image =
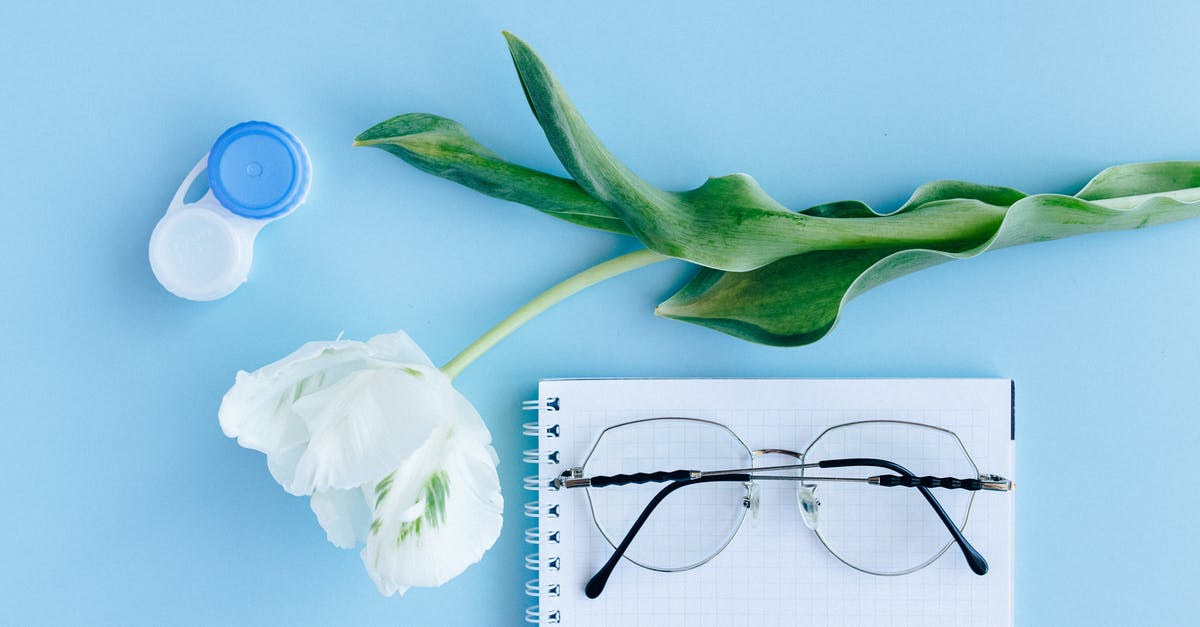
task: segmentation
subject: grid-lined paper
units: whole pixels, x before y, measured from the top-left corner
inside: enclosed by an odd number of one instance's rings
[[[964,534],[986,558],[991,570],[983,577],[973,574],[955,546],[925,569],[907,575],[884,577],[861,573],[838,561],[802,521],[793,482],[762,482],[759,515],[747,516],[736,537],[715,559],[691,571],[665,573],[650,571],[622,560],[599,599],[587,599],[582,587],[611,554],[611,548],[595,526],[584,490],[541,492],[541,510],[557,504],[557,517],[539,520],[541,538],[557,532],[556,543],[540,545],[540,590],[557,587],[558,596],[539,598],[543,625],[553,615],[566,626],[725,626],[729,625],[886,626],[1011,626],[1013,602],[1013,493],[978,492]],[[800,451],[829,426],[863,420],[898,420],[935,425],[956,432],[980,471],[1013,478],[1012,383],[1002,379],[894,380],[625,380],[545,380],[539,385],[539,398],[558,398],[557,411],[545,407],[538,413],[541,426],[559,425],[559,437],[539,437],[539,452],[544,460],[557,450],[559,463],[540,464],[539,477],[545,483],[569,467],[580,465],[603,428],[641,418],[681,415],[726,424],[752,448],[783,448]]]

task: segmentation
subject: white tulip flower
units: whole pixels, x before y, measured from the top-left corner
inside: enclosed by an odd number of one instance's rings
[[[291,494],[311,496],[311,506],[331,543],[346,549],[365,542],[361,558],[383,595],[405,592],[410,586],[438,586],[477,562],[498,538],[502,521],[502,501],[490,433],[476,410],[406,334],[399,332],[376,337],[365,343],[353,341],[309,342],[292,354],[252,373],[240,372],[218,410],[222,431],[241,445],[265,453],[271,475]]]
[[[354,341],[309,342],[292,354],[252,373],[240,372],[218,410],[221,428],[242,446],[265,453],[270,474],[291,494],[311,497],[310,504],[330,542],[344,549],[366,544],[360,556],[381,593],[389,596],[415,586],[438,586],[464,571],[498,540],[502,522],[502,501],[490,433],[475,408],[451,385],[452,379],[497,343],[554,304],[597,282],[669,258],[645,249],[618,257],[573,275],[526,303],[438,368],[404,332],[380,335],[365,343]]]

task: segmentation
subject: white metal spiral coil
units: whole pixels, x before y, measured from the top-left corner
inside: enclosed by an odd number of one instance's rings
[[[526,622],[533,624],[559,624],[561,621],[561,612],[558,610],[546,610],[544,617],[539,606],[535,605],[526,609]]]
[[[532,553],[525,556],[525,567],[530,570],[538,572],[547,571],[559,571],[561,568],[561,558],[557,556],[542,556],[538,553]]]
[[[560,544],[561,532],[557,530],[550,530],[544,531],[539,527],[530,527],[525,530],[525,540],[527,544],[537,545]]]
[[[557,583],[542,584],[539,578],[535,578],[527,581],[525,585],[527,595],[532,597],[549,598],[559,597],[561,594],[561,585]]]
[[[523,451],[523,462],[531,464],[560,464],[560,453],[556,450],[541,452],[537,449],[528,449]]]
[[[560,411],[560,399],[557,397],[548,397],[544,399],[534,399],[523,401],[522,405],[522,409],[527,411],[542,410],[549,412]]]
[[[522,424],[522,431],[523,435],[531,437],[544,437],[553,438],[560,437],[562,427],[558,424],[547,425],[543,426],[538,422],[528,422]]]
[[[547,503],[531,502],[525,504],[525,516],[532,518],[559,518],[559,505],[556,503]]]
[[[535,475],[532,475],[524,477],[524,489],[531,491],[555,491],[556,489],[552,481],[551,480],[543,479]]]

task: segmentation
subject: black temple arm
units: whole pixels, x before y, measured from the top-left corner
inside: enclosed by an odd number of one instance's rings
[[[846,459],[825,460],[818,462],[819,467],[824,468],[867,467],[878,467],[890,470],[910,479],[917,479],[917,485],[913,486],[922,494],[951,534],[955,541],[959,546],[970,568],[978,575],[985,575],[988,570],[988,564],[984,558],[965,538],[954,522],[926,486],[920,484],[920,478],[899,464],[885,460],[870,458],[850,458]]]
[[[595,476],[590,478],[590,487],[598,487],[618,486],[632,484],[640,484],[652,482],[680,481],[690,479],[693,471],[687,470],[676,470],[674,471],[662,471],[647,473],[618,474],[610,476]]]
[[[708,475],[697,479],[678,480],[665,486],[649,502],[608,560],[588,582],[585,587],[585,593],[588,598],[595,599],[600,595],[617,564],[627,550],[638,533],[656,507],[671,493],[683,487],[703,483],[719,481],[730,481],[745,482],[750,480],[750,474]]]
[[[979,479],[961,479],[950,477],[944,477],[924,476],[920,477],[897,475],[884,475],[871,479],[877,479],[876,484],[885,487],[922,487],[931,488],[962,489],[972,491],[982,490],[983,482]]]

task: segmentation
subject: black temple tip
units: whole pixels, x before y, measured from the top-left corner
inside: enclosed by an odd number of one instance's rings
[[[588,582],[585,587],[585,593],[588,598],[593,599],[598,598],[605,588],[607,581],[613,569],[606,566],[596,573]]]
[[[986,574],[989,569],[989,565],[983,556],[968,543],[962,543],[963,553],[972,571],[976,574],[981,576]]]

